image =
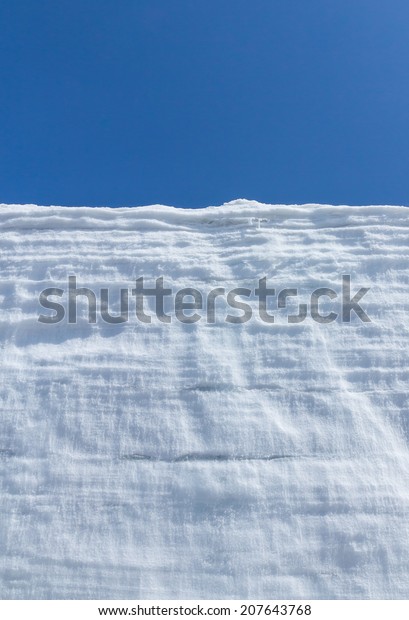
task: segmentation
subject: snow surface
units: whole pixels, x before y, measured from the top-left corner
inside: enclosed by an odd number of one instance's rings
[[[0,590],[2,598],[254,598],[409,598],[409,429],[408,408],[409,212],[405,207],[275,206],[242,200],[197,211],[158,206],[129,209],[0,206],[1,248],[0,300],[1,410],[0,445]],[[351,274],[352,288],[371,287],[362,304],[373,322],[318,324],[310,319],[293,326],[278,318],[273,326],[254,318],[246,324],[162,324],[156,320],[146,326],[134,320],[122,325],[88,324],[83,311],[79,325],[38,323],[40,290],[55,286],[64,287],[73,273],[81,286],[130,288],[141,274],[152,284],[161,274],[175,290],[191,285],[205,292],[215,287],[255,286],[264,275],[275,289],[298,286],[304,293],[325,285],[339,292],[342,274]]]

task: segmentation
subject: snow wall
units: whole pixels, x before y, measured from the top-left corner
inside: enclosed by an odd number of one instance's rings
[[[409,598],[409,429],[408,408],[409,212],[405,207],[276,206],[242,200],[194,211],[158,206],[121,209],[0,205],[0,373],[0,593],[2,598],[111,599],[166,598]],[[241,316],[242,311],[230,309],[221,295],[215,302],[216,321],[183,322],[172,316],[171,324],[156,318],[153,296],[145,298],[145,313],[153,316],[150,324],[139,320],[131,306],[134,281],[141,277],[150,289],[161,276],[165,286],[175,291],[191,286],[206,296],[212,289],[256,288],[262,278],[277,292],[296,288],[300,297],[285,297],[285,308],[277,309],[275,297],[268,298],[274,323],[260,320],[256,297],[240,298],[254,310],[251,319],[242,323],[226,322],[226,314]],[[97,292],[96,321],[91,323],[86,300],[78,298],[77,322],[42,323],[38,317],[54,315],[38,303],[42,290],[58,287],[64,293],[52,299],[67,309],[68,278],[76,275],[77,285]],[[350,275],[351,297],[362,287],[369,289],[359,302],[371,321],[362,321],[353,310],[345,321],[339,303],[343,276]],[[129,320],[112,324],[101,318],[99,290],[109,288],[111,316],[119,316],[119,289],[129,289]],[[288,316],[297,316],[301,300],[311,305],[311,292],[324,288],[335,291],[337,299],[321,295],[315,316],[338,315],[326,323],[313,318],[309,306],[306,318],[290,324]]]

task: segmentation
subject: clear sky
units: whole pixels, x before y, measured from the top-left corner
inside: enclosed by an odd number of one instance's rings
[[[77,205],[125,206],[160,203],[184,207],[200,207],[241,197],[275,203],[409,204],[409,0],[0,0],[0,202]]]

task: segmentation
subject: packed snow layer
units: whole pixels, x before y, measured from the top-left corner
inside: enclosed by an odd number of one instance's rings
[[[408,409],[409,211],[402,207],[272,206],[244,200],[206,209],[184,210],[161,206],[127,209],[0,206],[1,249],[0,298],[1,385],[0,390],[0,584],[1,598],[256,598],[409,598],[409,428]],[[372,320],[364,324],[354,314],[350,323],[319,324],[310,318],[293,326],[277,314],[276,324],[262,323],[256,315],[247,324],[227,324],[220,315],[216,324],[178,322],[142,324],[133,317],[125,324],[87,323],[84,303],[78,324],[39,324],[39,293],[50,286],[66,289],[68,276],[75,274],[79,286],[112,288],[113,310],[119,287],[131,288],[140,275],[151,286],[159,275],[175,290],[191,285],[204,293],[215,287],[254,287],[264,275],[274,288],[298,287],[305,296],[319,286],[340,291],[342,274],[351,274],[353,293],[362,286],[371,288],[360,303]]]

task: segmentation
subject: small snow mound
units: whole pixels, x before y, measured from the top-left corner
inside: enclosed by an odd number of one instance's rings
[[[233,201],[224,202],[222,206],[247,206],[245,207],[253,206],[255,207],[262,206],[266,204],[255,200],[251,200],[243,198],[238,198],[240,199],[231,200]]]

